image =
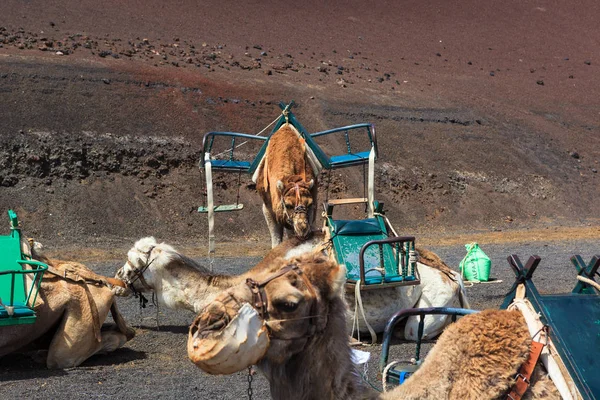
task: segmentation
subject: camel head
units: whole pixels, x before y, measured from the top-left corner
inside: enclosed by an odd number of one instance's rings
[[[154,237],[146,237],[137,241],[127,254],[127,260],[123,266],[117,271],[115,278],[122,280],[134,292],[149,292],[155,289],[153,282],[155,267],[166,264],[165,263],[169,261],[164,258],[168,256],[164,250],[171,251],[175,251],[172,247],[163,243],[158,244]]]
[[[345,335],[345,315],[330,313],[332,303],[345,310],[342,290],[345,280],[345,267],[336,263],[317,253],[312,253],[289,260],[280,258],[273,261],[270,267],[257,272],[244,283],[232,287],[218,295],[196,318],[190,328],[188,340],[188,356],[198,367],[211,374],[228,374],[240,371],[258,362],[273,365],[283,365],[293,356],[305,350],[310,343],[317,340],[333,318],[340,317],[342,329]]]
[[[279,219],[284,223],[286,227],[293,230],[295,235],[300,239],[306,239],[311,231],[311,222],[309,219],[312,209],[315,205],[313,204],[314,198],[313,193],[314,179],[307,182],[298,175],[293,175],[281,180],[277,181],[277,190],[281,200],[279,205],[277,214]]]

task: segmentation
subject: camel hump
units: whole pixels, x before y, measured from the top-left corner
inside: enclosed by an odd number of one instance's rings
[[[416,250],[419,255],[419,262],[430,267],[440,270],[443,273],[449,276],[454,277],[454,271],[445,263],[442,260],[437,254],[427,249],[419,248],[417,246]]]

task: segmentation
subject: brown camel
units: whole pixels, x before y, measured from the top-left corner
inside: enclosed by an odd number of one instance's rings
[[[48,337],[50,343],[49,347],[39,350],[47,351],[46,364],[49,368],[65,368],[78,366],[94,354],[112,352],[134,337],[135,331],[128,326],[118,310],[115,302],[113,284],[124,284],[113,279],[98,275],[82,264],[74,262],[49,259],[40,253],[37,245],[32,252],[27,251],[33,259],[41,261],[49,265],[49,270],[44,274],[35,307],[37,318],[35,323],[28,325],[17,325],[0,327],[0,357],[18,350],[43,337]],[[117,326],[103,328],[102,324],[110,311]]]
[[[322,257],[306,255],[293,260],[274,260],[270,267],[253,274],[251,279],[220,294],[195,320],[190,328],[188,343],[188,355],[196,365],[212,373],[233,373],[231,362],[224,364],[222,372],[219,364],[211,363],[213,359],[240,360],[234,369],[240,371],[255,362],[268,379],[273,399],[359,399],[370,398],[397,399],[490,399],[505,397],[520,366],[528,356],[531,340],[524,320],[519,312],[490,310],[464,317],[446,329],[418,371],[402,385],[392,391],[381,395],[371,391],[363,381],[351,359],[351,351],[347,340],[345,317],[347,310],[342,293],[345,277],[345,268]],[[524,398],[558,398],[555,386],[537,370],[532,380],[533,384]],[[247,302],[255,308],[256,315],[238,319],[238,313]],[[247,341],[258,344],[254,346],[244,346]],[[222,333],[236,331],[232,336]],[[265,331],[269,340],[264,340]]]
[[[270,137],[264,158],[258,168],[255,176],[256,186],[263,201],[263,212],[272,238],[272,247],[276,247],[282,241],[284,228],[286,229],[287,236],[290,237],[292,232],[299,238],[303,239],[307,238],[311,231],[311,227],[316,215],[317,195],[317,179],[306,153],[305,144],[299,132],[290,123],[285,123]]]

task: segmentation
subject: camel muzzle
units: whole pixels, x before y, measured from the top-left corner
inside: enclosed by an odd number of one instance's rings
[[[264,320],[250,304],[244,303],[239,309],[235,316],[230,317],[224,304],[220,302],[215,302],[196,318],[190,327],[187,346],[188,356],[193,363],[204,371],[211,374],[231,374],[255,364],[264,357],[269,346],[269,337],[267,327]]]

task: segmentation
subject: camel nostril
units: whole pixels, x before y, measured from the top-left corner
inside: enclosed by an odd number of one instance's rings
[[[225,306],[221,303],[217,303],[212,305],[205,311],[196,318],[190,328],[190,333],[193,338],[205,337],[212,333],[220,331],[228,325],[231,319],[226,310]]]

